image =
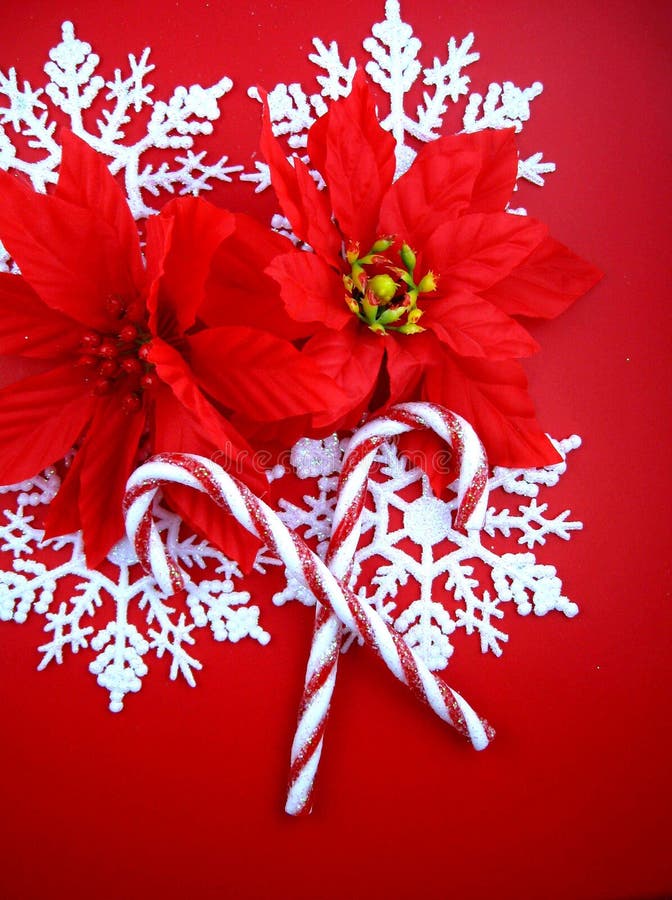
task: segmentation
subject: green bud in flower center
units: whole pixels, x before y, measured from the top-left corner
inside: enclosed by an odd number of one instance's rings
[[[368,283],[369,290],[373,292],[377,298],[385,303],[389,303],[394,297],[397,291],[398,285],[388,274],[379,274],[370,279]]]
[[[373,331],[382,334],[392,331],[411,335],[425,330],[418,322],[424,311],[417,306],[419,295],[434,292],[437,285],[436,278],[430,270],[416,283],[414,274],[417,263],[416,253],[407,244],[403,243],[400,250],[394,251],[395,238],[385,236],[376,240],[369,252],[361,256],[359,244],[351,243],[347,248],[345,257],[350,266],[350,274],[343,276],[346,303],[351,311]]]

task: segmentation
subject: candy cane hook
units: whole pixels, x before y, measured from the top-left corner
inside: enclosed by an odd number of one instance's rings
[[[349,579],[360,534],[370,469],[380,446],[401,433],[428,428],[445,440],[458,460],[458,507],[454,526],[468,529],[481,529],[486,511],[488,467],[483,446],[470,425],[456,414],[430,403],[408,403],[394,406],[383,416],[368,422],[352,436],[344,459],[339,480],[338,496],[326,558],[329,569],[344,584]],[[286,810],[291,816],[310,813],[315,778],[321,754],[325,729],[336,678],[341,645],[345,632],[341,621],[329,609],[317,604],[312,644],[292,749]]]

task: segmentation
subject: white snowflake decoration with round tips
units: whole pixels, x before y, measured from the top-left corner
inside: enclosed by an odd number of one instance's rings
[[[444,669],[454,649],[449,639],[459,629],[479,636],[482,651],[500,655],[508,636],[496,625],[504,616],[503,604],[513,602],[519,614],[543,616],[555,609],[571,618],[579,608],[562,594],[562,584],[553,566],[538,564],[532,552],[497,552],[484,544],[484,535],[514,538],[516,544],[530,549],[552,536],[568,541],[571,532],[582,528],[582,523],[569,520],[569,510],[554,517],[546,516],[548,505],[535,502],[540,485],[554,486],[566,469],[566,455],[581,443],[575,435],[565,441],[553,441],[564,461],[545,469],[511,470],[496,468],[489,481],[490,497],[501,501],[503,492],[526,493],[528,503],[521,503],[518,516],[490,505],[483,531],[464,533],[451,527],[456,502],[434,498],[426,475],[400,455],[394,445],[383,446],[378,454],[379,478],[370,483],[371,506],[362,517],[362,545],[357,552],[350,586],[365,593],[374,607],[404,635],[432,669]],[[317,496],[307,494],[300,505],[280,500],[281,514],[285,523],[307,539],[318,538],[318,552],[325,554],[336,498],[337,478],[319,478]],[[312,442],[313,468],[333,467],[332,454],[321,441],[302,441],[303,472],[308,471],[305,461]],[[290,577],[285,589],[273,598],[278,606],[295,599],[308,605],[315,600]],[[495,591],[481,590],[474,564],[481,563],[489,573]],[[404,598],[413,595],[410,603],[395,618],[396,601],[402,586]],[[362,575],[369,561],[375,561],[376,573],[362,581]],[[401,514],[401,527],[391,527],[394,510]]]
[[[63,114],[58,118],[109,160],[112,173],[123,172],[129,204],[136,219],[156,211],[147,203],[146,192],[156,197],[161,190],[186,194],[210,189],[214,180],[230,181],[232,174],[242,170],[242,166],[229,166],[226,155],[208,165],[204,153],[192,153],[196,137],[213,133],[213,123],[220,117],[219,100],[231,90],[233,83],[228,76],[206,89],[197,84],[189,87],[177,86],[168,101],[153,99],[154,87],[145,80],[154,67],[149,61],[150,49],[146,48],[139,57],[128,54],[129,74],[123,78],[121,69],[116,69],[113,78],[107,81],[98,73],[100,59],[89,44],[76,36],[73,23],[65,21],[62,26],[62,40],[51,50],[44,70],[49,79],[44,88],[33,89],[27,80],[19,87],[16,69],[10,68],[7,75],[0,71],[0,103],[6,97],[5,105],[0,107],[0,168],[19,171],[29,176],[36,190],[44,191],[47,185],[56,183],[62,150],[54,137],[57,121],[53,113]],[[131,143],[126,142],[126,127],[146,105],[151,111],[144,136]],[[39,160],[22,160],[7,130],[8,125],[28,139],[28,146],[43,153]],[[161,149],[167,157],[159,167],[141,163],[143,155],[152,148]],[[89,123],[88,111],[102,92],[107,103],[97,121]]]
[[[362,46],[369,58],[365,65],[366,72],[388,97],[389,113],[380,110],[382,127],[390,131],[396,140],[397,177],[409,168],[417,154],[412,144],[432,141],[440,136],[451,104],[455,107],[462,98],[468,98],[459,127],[457,122],[452,126],[455,131],[474,131],[512,127],[519,133],[531,116],[530,103],[544,91],[540,81],[522,89],[508,81],[490,84],[485,96],[470,91],[471,77],[465,70],[480,59],[480,53],[472,51],[475,34],[469,33],[460,42],[453,36],[448,40],[445,61],[435,57],[431,66],[423,66],[418,57],[422,45],[410,25],[402,19],[399,0],[386,0],[384,20],[372,25],[372,34],[364,39]],[[306,148],[308,129],[328,108],[327,102],[349,95],[357,66],[354,57],[343,63],[337,43],[331,42],[328,48],[320,38],[313,38],[315,52],[308,57],[324,74],[315,75],[320,92],[307,93],[299,83],[278,83],[267,96],[274,135],[286,138],[289,150],[300,150]],[[519,162],[518,177],[539,185],[544,183],[543,175],[555,171],[555,163],[542,161],[542,154],[538,152]],[[270,186],[269,168],[265,163],[255,162],[256,171],[243,174],[240,179],[255,183],[257,192]],[[413,116],[408,110],[410,93],[418,81],[427,87]],[[261,100],[257,89],[247,90],[252,99]]]

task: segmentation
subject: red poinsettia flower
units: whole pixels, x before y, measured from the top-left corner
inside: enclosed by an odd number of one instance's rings
[[[288,315],[311,333],[301,352],[317,362],[349,395],[345,405],[326,409],[317,425],[353,426],[368,407],[415,398],[438,402],[467,418],[484,441],[491,463],[507,466],[533,466],[557,463],[558,455],[536,421],[524,371],[517,359],[536,352],[538,344],[514,317],[554,318],[598,280],[602,274],[549,236],[546,227],[534,219],[504,212],[516,182],[518,158],[512,130],[448,136],[423,147],[409,170],[395,182],[395,141],[377,122],[373,100],[362,76],[357,74],[350,97],[336,103],[312,127],[307,140],[311,165],[320,172],[327,187],[319,191],[305,164],[296,158],[290,165],[265,116],[262,147],[281,206],[297,237],[313,251],[293,250],[276,257],[265,270],[277,281]]]
[[[224,242],[236,242],[236,217],[197,198],[175,199],[147,223],[146,264],[142,258],[137,230],[122,193],[99,155],[71,133],[65,133],[59,182],[54,196],[39,195],[12,175],[0,172],[0,238],[20,267],[21,275],[0,274],[0,355],[34,360],[36,372],[0,390],[0,484],[19,482],[76,450],[61,489],[49,509],[47,528],[50,535],[82,529],[89,564],[96,565],[123,532],[122,505],[123,489],[140,451],[186,451],[215,457],[260,492],[267,484],[262,469],[254,466],[251,448],[229,420],[234,413],[265,424],[323,409],[325,398],[342,402],[342,393],[290,341],[266,331],[261,323],[237,320],[225,291],[206,285],[216,250]],[[180,488],[170,492],[170,501],[186,519],[243,564],[249,562],[255,543],[215,515],[207,502]],[[198,314],[201,304],[220,315],[216,327],[205,328]]]

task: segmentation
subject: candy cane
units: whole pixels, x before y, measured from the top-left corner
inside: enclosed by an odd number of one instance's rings
[[[152,507],[155,496],[164,485],[180,484],[199,491],[230,512],[248,530],[260,538],[283,562],[286,568],[313,593],[318,603],[332,611],[347,628],[360,636],[366,646],[380,656],[392,673],[441,718],[469,739],[476,749],[483,749],[493,736],[493,731],[460,695],[435,676],[394,630],[370,607],[340,582],[302,540],[285,526],[275,512],[243,485],[210,460],[192,454],[159,454],[137,469],[129,478],[124,504],[127,533],[144,568],[152,573],[163,592],[172,593],[184,587],[186,575],[164,545],[153,516]]]
[[[340,473],[338,496],[326,558],[331,573],[344,583],[349,580],[359,539],[370,469],[379,447],[397,435],[416,429],[429,428],[445,440],[458,459],[458,508],[454,526],[473,530],[482,527],[487,505],[487,463],[483,447],[470,425],[456,414],[430,403],[407,403],[391,408],[386,415],[369,422],[356,432],[351,439]],[[291,816],[310,812],[315,777],[321,754],[325,728],[337,673],[338,661],[344,630],[340,619],[323,606],[317,605],[313,639],[292,749],[286,810]]]

